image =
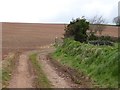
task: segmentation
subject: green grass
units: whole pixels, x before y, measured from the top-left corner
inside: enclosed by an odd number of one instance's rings
[[[37,75],[37,77],[35,81],[37,88],[50,88],[51,85],[49,80],[47,78],[42,69],[40,64],[37,59],[37,54],[31,54],[30,57],[30,59],[34,68]]]
[[[55,60],[60,60],[61,63],[81,71],[88,75],[93,80],[101,87],[106,87],[104,88],[111,87],[118,87],[118,73],[119,75],[118,68],[118,46],[116,43],[114,47],[110,46],[96,46],[88,44],[81,43],[73,40],[67,39],[66,39],[63,44],[63,45],[57,48],[57,49],[53,54],[53,58],[57,59]]]
[[[1,68],[2,72],[2,84],[3,88],[7,87],[9,83],[8,82],[11,78],[12,72],[15,67],[16,56],[15,58],[16,53],[15,55],[14,55],[10,58],[9,58],[3,62],[2,69]]]

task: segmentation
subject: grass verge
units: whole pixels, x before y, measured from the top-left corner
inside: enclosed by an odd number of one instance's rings
[[[35,72],[37,76],[36,81],[35,79],[36,87],[39,88],[50,88],[51,85],[49,80],[47,78],[42,69],[40,64],[37,59],[37,54],[31,54],[29,57],[30,61],[31,61],[33,66],[35,70]]]
[[[64,41],[63,45],[58,47],[57,49],[53,54],[53,58],[60,61],[63,64],[73,68],[79,71],[81,71],[85,74],[89,76],[99,87],[108,88],[118,88],[118,77],[120,74],[118,71],[118,46],[116,45],[112,47],[110,46],[96,46],[88,44],[86,44],[74,41],[75,40],[73,40],[68,39]]]
[[[7,56],[9,57],[7,58],[3,61],[2,62],[2,70],[1,68],[2,72],[2,87],[5,88],[8,86],[9,82],[9,81],[11,78],[12,73],[14,68],[15,68],[16,60],[17,59],[19,54],[17,53],[13,53]]]

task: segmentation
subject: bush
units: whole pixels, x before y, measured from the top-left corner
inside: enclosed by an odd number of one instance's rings
[[[89,28],[89,22],[85,21],[87,20],[83,18],[83,19],[78,18],[75,20],[71,21],[69,25],[66,27],[65,28],[65,32],[64,37],[67,38],[71,38],[71,36],[74,40],[82,42],[86,42],[87,40],[87,36],[86,32]]]

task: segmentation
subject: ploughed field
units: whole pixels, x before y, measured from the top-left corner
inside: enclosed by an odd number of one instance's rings
[[[117,26],[105,26],[105,28],[102,33],[102,35],[106,36],[117,37],[119,36],[120,28],[119,30]],[[97,35],[99,35],[98,32]]]
[[[32,50],[37,49],[41,46],[50,45],[48,44],[54,43],[55,39],[55,37],[59,37],[59,38],[63,36],[64,32],[64,29],[65,25],[63,24],[46,24],[30,23],[2,23],[2,55],[4,55],[8,53],[9,52],[13,51],[28,50]],[[118,27],[112,26],[106,26],[106,28],[103,32],[103,35],[109,35],[114,37],[118,37]]]
[[[2,23],[2,51],[3,55],[8,53],[9,52],[19,50],[31,50],[39,48],[40,46],[49,45],[49,44],[54,43],[55,39],[55,37],[61,37],[63,35],[64,31],[64,25],[60,24],[41,24],[33,23],[35,24],[31,23],[32,24],[26,23]]]

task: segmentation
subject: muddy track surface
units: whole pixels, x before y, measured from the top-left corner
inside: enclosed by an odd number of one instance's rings
[[[47,54],[43,53],[39,55],[39,59],[41,64],[43,68],[43,70],[49,80],[52,84],[52,86],[50,87],[55,88],[71,88],[72,86],[71,87],[71,83],[67,82],[63,77],[60,77],[55,69],[55,67],[52,67],[49,63],[49,62],[46,57],[46,55]]]
[[[29,68],[28,54],[26,53],[22,53],[24,54],[21,54],[18,61],[16,70],[15,70],[11,80],[10,80],[8,88],[33,88],[33,80],[34,76],[33,75],[30,71],[29,69],[30,67]]]

